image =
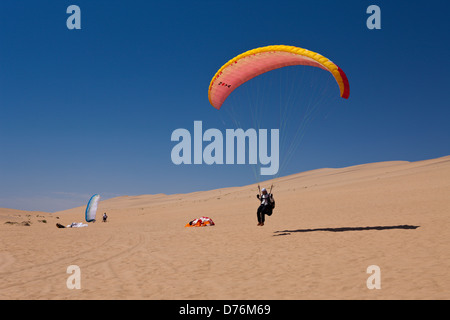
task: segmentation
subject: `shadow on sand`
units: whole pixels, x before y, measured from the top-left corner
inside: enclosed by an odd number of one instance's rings
[[[337,232],[356,231],[377,230],[381,230],[404,229],[415,229],[419,228],[419,226],[407,225],[400,225],[396,226],[385,226],[363,227],[351,227],[331,228],[327,228],[307,229],[287,230],[279,231],[275,231],[273,236],[275,236],[290,235],[291,233],[304,232],[326,231],[331,232]]]

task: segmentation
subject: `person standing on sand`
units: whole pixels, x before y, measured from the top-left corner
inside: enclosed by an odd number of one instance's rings
[[[103,215],[102,220],[102,222],[107,222],[107,218],[106,211]]]
[[[258,222],[257,226],[264,226],[265,219],[265,215],[271,216],[274,208],[275,206],[275,202],[273,198],[273,194],[272,193],[268,193],[266,189],[264,187],[261,191],[261,194],[258,194],[257,197],[261,202],[261,203],[257,210],[257,216]]]

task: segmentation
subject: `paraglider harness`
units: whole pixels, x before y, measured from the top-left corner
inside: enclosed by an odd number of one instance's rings
[[[258,187],[259,193],[257,197],[259,200],[265,202],[260,205],[264,207],[264,211],[266,215],[271,216],[275,207],[275,201],[271,192],[273,187],[273,184],[270,189],[270,190],[266,195],[262,195],[259,184]]]

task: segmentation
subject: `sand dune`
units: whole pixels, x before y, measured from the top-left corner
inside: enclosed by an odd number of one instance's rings
[[[81,229],[57,229],[55,223],[83,222],[84,206],[55,213],[25,212],[9,209],[0,209],[0,299],[450,299],[450,161],[448,157],[416,162],[397,161],[366,164],[338,169],[324,168],[280,178],[264,183],[268,187],[272,182],[277,206],[273,215],[267,218],[265,227],[256,227],[257,189],[254,185],[186,194],[125,196],[102,201],[98,213],[108,212],[109,223],[97,222]],[[81,271],[81,290],[69,290],[66,285],[68,265],[78,265]],[[369,265],[378,265],[381,271],[381,290],[368,290],[366,283],[369,276],[366,271]],[[187,222],[201,216],[210,216],[217,226],[204,228],[183,228]]]

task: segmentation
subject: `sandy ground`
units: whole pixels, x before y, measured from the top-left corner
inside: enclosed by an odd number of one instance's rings
[[[187,194],[127,196],[101,201],[97,217],[107,211],[109,223],[93,222],[87,228],[71,229],[57,229],[55,223],[84,222],[84,207],[54,213],[28,212],[0,208],[0,299],[450,299],[450,156],[418,162],[383,162],[338,169],[319,169],[273,180],[276,209],[263,228],[256,226],[257,190],[255,185]],[[76,264],[81,270],[81,289],[68,289],[66,283],[69,276],[67,267]],[[367,286],[367,268],[372,265],[379,265],[381,289],[369,290]],[[204,228],[184,228],[186,222],[202,216],[211,217],[217,225]]]

